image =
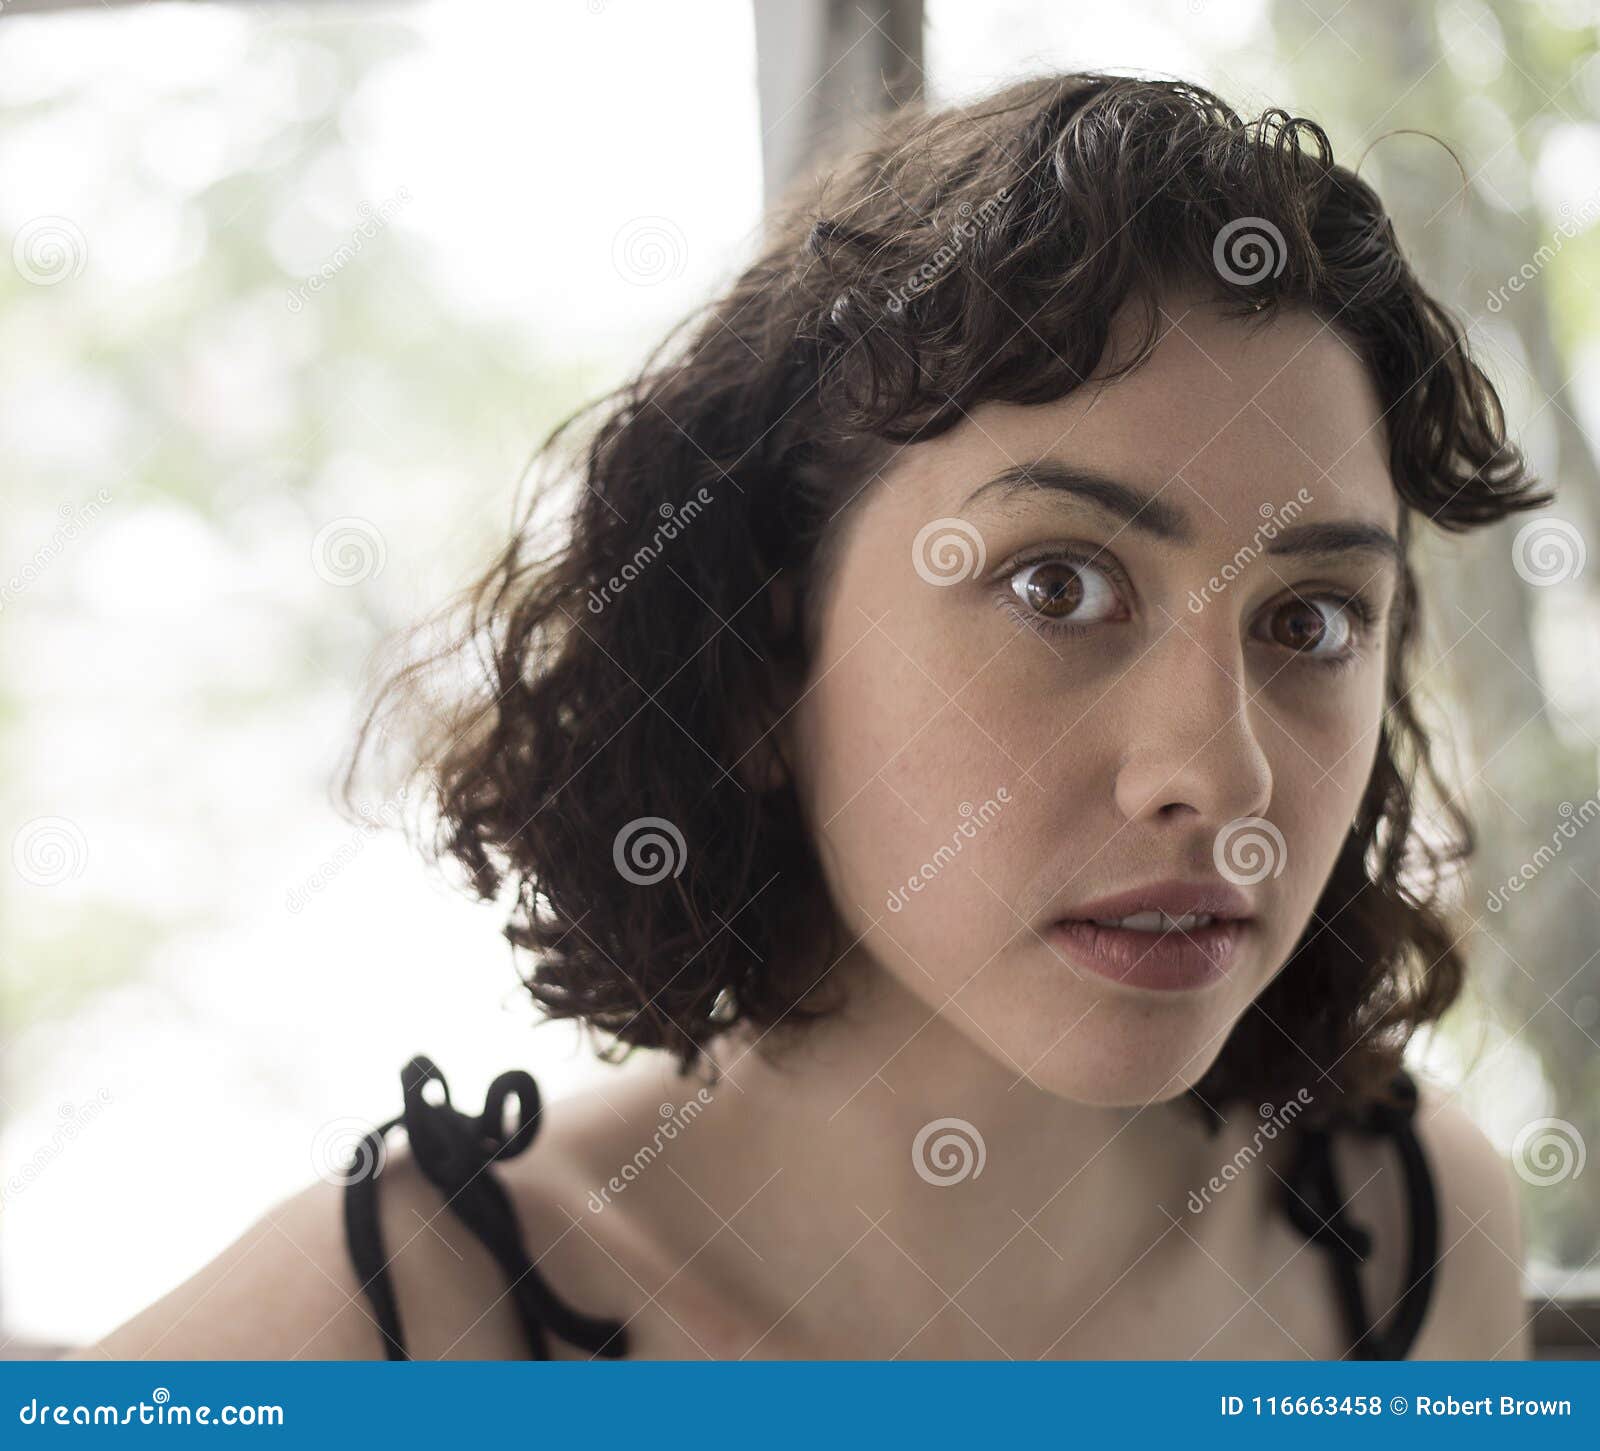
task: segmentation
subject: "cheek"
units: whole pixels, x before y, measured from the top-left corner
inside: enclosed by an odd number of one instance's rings
[[[954,990],[940,964],[959,964],[962,973],[973,972],[1022,925],[1007,905],[1006,849],[1025,794],[1027,761],[1015,750],[1016,737],[982,700],[972,668],[952,657],[947,643],[913,636],[908,618],[890,611],[875,618],[852,610],[831,625],[810,691],[795,712],[802,793],[832,894],[850,936],[871,932],[868,944],[883,962],[896,964],[910,980]]]
[[[1297,911],[1287,916],[1296,941],[1345,843],[1369,779],[1378,746],[1382,716],[1381,676],[1362,688],[1329,689],[1320,695],[1320,709],[1272,713],[1265,718],[1260,737],[1271,761],[1273,780],[1271,816],[1284,834],[1288,849],[1283,886],[1285,899],[1291,900]]]

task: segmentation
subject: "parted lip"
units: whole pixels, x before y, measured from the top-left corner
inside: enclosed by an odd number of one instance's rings
[[[1142,911],[1159,910],[1175,917],[1191,914],[1204,914],[1220,919],[1249,919],[1253,914],[1251,901],[1241,892],[1220,877],[1203,882],[1167,880],[1075,905],[1052,919],[1057,922],[1126,917]]]

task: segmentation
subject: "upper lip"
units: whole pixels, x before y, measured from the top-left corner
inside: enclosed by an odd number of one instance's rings
[[[1144,911],[1159,910],[1174,918],[1196,913],[1222,919],[1248,919],[1253,915],[1250,901],[1243,893],[1220,878],[1201,882],[1174,880],[1162,881],[1076,905],[1056,916],[1055,921],[1122,918]]]

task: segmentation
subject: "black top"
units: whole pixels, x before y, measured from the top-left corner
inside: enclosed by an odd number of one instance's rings
[[[451,1106],[446,1080],[429,1058],[416,1056],[402,1069],[403,1112],[371,1132],[359,1147],[344,1198],[346,1241],[359,1282],[373,1309],[389,1360],[408,1359],[378,1219],[377,1184],[384,1156],[383,1135],[403,1125],[416,1162],[459,1220],[483,1242],[509,1281],[509,1289],[532,1359],[549,1359],[547,1331],[595,1356],[619,1360],[628,1354],[626,1323],[581,1313],[557,1298],[528,1257],[512,1202],[490,1165],[525,1151],[537,1133],[542,1105],[535,1080],[521,1069],[502,1074],[490,1085],[483,1112],[474,1118]],[[1409,1251],[1404,1290],[1386,1325],[1376,1326],[1370,1320],[1358,1269],[1373,1249],[1371,1232],[1347,1216],[1331,1152],[1333,1130],[1302,1126],[1280,1202],[1294,1226],[1325,1251],[1350,1345],[1344,1359],[1404,1360],[1418,1334],[1428,1306],[1438,1255],[1439,1228],[1435,1191],[1427,1160],[1412,1125],[1417,1102],[1416,1084],[1402,1068],[1392,1081],[1397,1104],[1376,1104],[1351,1128],[1393,1140],[1405,1175],[1410,1211]],[[439,1085],[443,1102],[431,1103],[422,1093],[430,1079]],[[508,1133],[504,1116],[508,1100],[515,1100],[518,1117]]]

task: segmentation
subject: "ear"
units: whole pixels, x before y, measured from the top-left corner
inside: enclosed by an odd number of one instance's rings
[[[785,570],[779,572],[768,587],[768,594],[775,632],[781,638],[788,640],[794,638],[797,610],[795,583],[791,572]]]
[[[735,770],[743,785],[761,794],[782,788],[789,780],[788,760],[792,760],[792,708],[802,687],[798,666],[804,656],[798,634],[798,599],[792,574],[783,571],[766,587],[767,605],[771,621],[772,650],[769,661],[773,696],[751,705],[750,725],[739,747],[741,754]]]

